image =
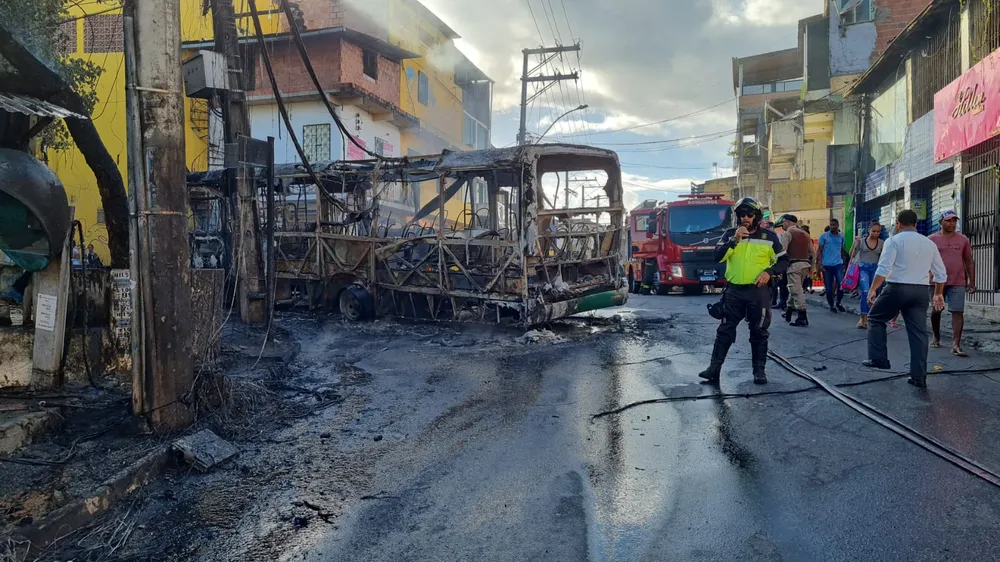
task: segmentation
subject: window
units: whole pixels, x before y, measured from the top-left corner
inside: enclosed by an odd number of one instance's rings
[[[647,228],[649,215],[635,215],[633,221],[634,219],[634,231],[641,233],[646,231]]]
[[[418,102],[425,106],[429,105],[429,83],[427,75],[423,71],[418,71]]]
[[[476,128],[477,124],[473,118],[472,118],[468,114],[464,115],[463,138],[463,144],[467,146],[475,146],[476,142]]]
[[[84,20],[84,53],[102,53],[123,52],[124,37],[123,24],[123,17],[120,13],[115,15],[95,15]]]
[[[886,85],[871,103],[871,124],[870,128],[871,140],[871,155],[877,169],[881,168],[890,163],[902,157],[905,134],[908,123],[907,108],[907,92],[905,75]]]
[[[482,125],[477,123],[476,148],[480,150],[484,150],[488,148],[489,144],[489,131]]]
[[[370,78],[377,80],[378,78],[378,60],[379,56],[376,52],[368,50],[363,50],[363,73]]]
[[[463,123],[463,144],[467,146],[482,150],[488,148],[489,144],[489,129],[467,113],[465,113]]]
[[[377,155],[381,156],[385,156],[386,148],[386,142],[384,139],[376,137],[374,145],[374,151]]]
[[[871,0],[839,0],[840,21],[841,25],[848,25],[872,21],[873,19]]]
[[[803,84],[803,80],[799,79],[798,80],[794,80],[782,82],[778,84],[779,90],[777,91],[792,92],[797,92],[801,91]]]
[[[309,162],[314,162],[327,161],[331,159],[331,124],[313,124],[303,126],[303,150]]]
[[[784,92],[800,92],[803,85],[803,79],[796,79],[757,85],[744,85],[742,91],[742,95],[751,95],[766,94]]]
[[[432,46],[436,44],[436,42],[433,35],[423,27],[418,27],[418,34],[420,42],[428,46]]]

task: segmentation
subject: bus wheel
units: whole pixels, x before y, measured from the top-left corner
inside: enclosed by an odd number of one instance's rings
[[[347,287],[341,292],[339,300],[339,307],[342,314],[351,321],[358,321],[370,318],[374,315],[374,300],[371,294],[366,289],[359,285],[353,284]]]
[[[696,286],[684,286],[683,291],[684,296],[693,296],[702,295],[704,291],[702,286],[698,285]]]

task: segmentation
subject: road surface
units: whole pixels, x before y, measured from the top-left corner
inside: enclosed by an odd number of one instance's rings
[[[596,419],[594,415],[638,400],[710,395],[719,391],[699,383],[695,374],[707,364],[716,325],[704,308],[716,296],[699,297],[633,297],[627,308],[554,327],[553,335],[525,344],[516,333],[481,327],[443,327],[381,321],[356,330],[334,318],[297,333],[302,349],[292,368],[298,386],[331,385],[347,398],[341,406],[292,424],[264,443],[244,448],[238,465],[183,486],[195,507],[174,507],[160,513],[176,523],[187,548],[172,553],[179,560],[566,560],[987,560],[1000,551],[1000,490],[887,431],[818,390],[785,395],[659,403]],[[1000,468],[1000,377],[933,375],[924,394],[900,379],[847,390],[995,470]],[[856,318],[813,310],[810,329],[796,329],[775,318],[771,347],[828,382],[842,384],[886,375],[861,368],[865,333],[854,328]],[[811,385],[769,362],[770,385],[752,385],[746,327],[742,326],[720,382],[723,394],[804,389]],[[952,358],[945,350],[932,350],[931,363],[947,370],[997,364],[993,357]],[[892,359],[897,371],[906,370],[905,333],[890,336]],[[147,550],[160,541],[150,530],[137,531],[131,542]]]

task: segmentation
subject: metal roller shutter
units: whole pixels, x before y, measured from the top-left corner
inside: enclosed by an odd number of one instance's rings
[[[956,184],[950,182],[944,185],[937,186],[932,190],[931,197],[930,208],[928,214],[929,232],[933,233],[940,230],[940,226],[938,218],[943,211],[950,209],[957,211],[955,198],[956,198],[958,187]]]

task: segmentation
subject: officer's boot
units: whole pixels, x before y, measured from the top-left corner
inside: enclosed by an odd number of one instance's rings
[[[731,343],[720,342],[718,338],[716,338],[710,363],[707,369],[698,374],[699,377],[710,383],[718,383],[720,378],[722,367],[729,350]]]
[[[755,384],[762,385],[767,383],[766,369],[767,353],[767,341],[762,342],[755,342],[751,343],[752,359],[753,379]]]
[[[791,323],[792,326],[801,327],[808,327],[809,323],[807,318],[807,314],[806,310],[799,310],[795,321]]]
[[[788,323],[792,323],[792,315],[796,312],[793,308],[789,307],[784,310],[783,316],[784,320]],[[802,314],[800,311],[800,315]]]

